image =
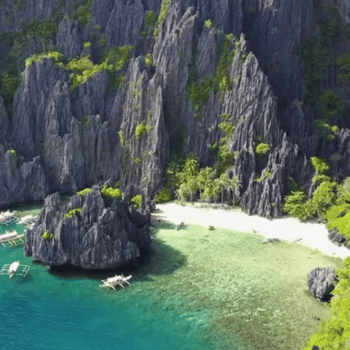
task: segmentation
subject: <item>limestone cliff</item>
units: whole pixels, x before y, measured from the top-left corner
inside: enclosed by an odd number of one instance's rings
[[[280,217],[283,198],[291,188],[289,179],[310,188],[312,169],[308,161],[311,156],[320,155],[334,159],[334,175],[340,179],[350,175],[348,124],[343,123],[330,142],[312,124],[319,117],[319,111],[303,101],[308,85],[305,81],[305,62],[302,58],[302,46],[319,33],[318,10],[311,0],[199,0],[160,0],[20,1],[5,1],[0,4],[0,27],[3,51],[0,55],[4,103],[0,98],[1,119],[0,124],[0,163],[0,206],[44,198],[55,191],[68,194],[102,181],[120,181],[126,200],[138,193],[144,196],[144,207],[150,206],[153,196],[163,187],[163,176],[171,153],[184,151],[197,153],[201,166],[213,165],[216,156],[213,146],[225,136],[219,126],[223,115],[228,116],[228,122],[235,126],[235,131],[227,140],[228,151],[235,155],[229,170],[241,180],[243,186],[235,193],[242,207],[250,213],[273,217]],[[130,57],[111,72],[109,56],[120,61],[124,51],[116,52],[112,48],[133,45]],[[57,50],[63,55],[60,62],[43,56],[24,66],[24,59],[36,53]],[[341,0],[334,3],[325,1],[321,6],[336,6],[344,21],[348,21],[349,1]],[[321,82],[325,89],[337,87],[336,74],[330,67]],[[85,70],[68,70],[69,59],[87,57]],[[262,141],[270,145],[270,151],[263,157],[256,155],[256,146]],[[73,85],[74,73],[81,83]],[[204,83],[215,81],[206,91]],[[18,66],[11,65],[11,57],[17,60]],[[196,96],[191,95],[191,85],[197,92]],[[19,80],[15,79],[18,71],[23,71]]]
[[[39,221],[35,225],[33,229],[28,232],[24,254],[51,266],[69,264],[87,269],[99,269],[114,268],[128,264],[140,257],[140,251],[145,251],[149,248],[150,240],[150,232],[148,222],[148,218],[128,207],[126,203],[120,200],[103,199],[97,186],[91,192],[82,197],[77,195],[73,196],[67,207],[63,206],[58,193],[48,196],[45,201]]]

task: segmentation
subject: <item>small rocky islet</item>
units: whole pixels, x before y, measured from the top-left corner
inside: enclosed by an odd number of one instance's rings
[[[31,256],[36,260],[50,266],[58,266],[68,264],[86,269],[111,269],[123,266],[136,261],[140,256],[140,251],[146,252],[151,244],[149,215],[138,212],[132,206],[128,206],[126,202],[116,199],[103,199],[99,188],[95,187],[84,196],[74,195],[66,206],[62,204],[59,193],[48,196],[45,201],[40,217],[32,230],[28,230],[26,244],[24,250],[26,256]]]

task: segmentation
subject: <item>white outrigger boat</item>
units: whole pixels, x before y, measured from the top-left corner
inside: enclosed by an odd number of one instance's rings
[[[118,285],[119,285],[124,289],[123,283],[127,283],[130,287],[130,283],[127,281],[130,280],[132,276],[124,277],[123,274],[121,275],[117,275],[113,277],[109,278],[105,279],[107,280],[102,280],[100,281],[104,283],[99,287],[113,288],[111,289],[117,290],[114,288]]]
[[[30,268],[26,265],[20,265],[18,260],[14,262],[10,264],[5,264],[0,271],[0,275],[8,275],[10,279],[11,278],[15,275],[19,275],[25,278],[28,273]]]
[[[9,278],[13,277],[13,276],[16,272],[19,266],[19,261],[17,261],[13,262],[10,266],[8,272],[9,270]]]

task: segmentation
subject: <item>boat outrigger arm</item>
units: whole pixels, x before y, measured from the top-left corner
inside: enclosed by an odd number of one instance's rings
[[[124,289],[123,283],[127,283],[130,287],[130,283],[127,281],[130,280],[132,276],[124,277],[123,274],[121,275],[117,275],[113,277],[109,278],[105,279],[107,280],[102,280],[100,281],[104,283],[99,287],[113,288],[111,289],[117,290],[114,288],[118,285],[119,285]]]
[[[27,273],[28,274],[30,267],[26,265],[21,265],[20,266],[19,261],[16,261],[10,264],[5,264],[0,271],[0,275],[8,275],[10,279],[11,278],[15,275],[19,275],[23,277],[26,277]]]

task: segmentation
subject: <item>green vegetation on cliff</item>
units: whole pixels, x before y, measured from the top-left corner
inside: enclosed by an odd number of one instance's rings
[[[229,178],[227,173],[223,173],[219,174],[217,170],[211,167],[199,168],[199,158],[191,152],[185,159],[178,158],[171,161],[166,171],[166,175],[168,183],[168,188],[173,188],[175,191],[175,196],[181,200],[186,200],[190,199],[192,202],[199,194],[199,200],[209,202],[213,200],[217,203],[219,196],[223,202],[225,192],[228,198],[231,198],[231,191],[240,186],[240,182],[237,177]]]
[[[283,209],[288,214],[301,220],[305,220],[314,217],[325,219],[328,230],[337,229],[339,233],[345,236],[350,242],[350,177],[346,178],[342,184],[333,181],[329,175],[330,169],[329,165],[322,159],[317,157],[312,157],[310,160],[315,170],[315,173],[311,181],[317,186],[311,197],[308,200],[305,191],[299,188],[293,191],[285,197]]]
[[[135,133],[135,139],[138,140],[144,135],[145,135],[151,131],[152,130],[152,126],[151,125],[147,125],[144,121],[136,126]]]
[[[111,199],[117,199],[121,200],[123,196],[122,197],[122,192],[119,188],[109,187],[105,185],[104,185],[101,190],[101,193],[103,197]]]
[[[170,4],[171,4],[171,0],[162,0],[160,11],[156,25],[156,26],[153,33],[156,38],[159,35],[162,24],[168,12]]]
[[[256,146],[255,151],[256,155],[260,156],[264,156],[265,155],[269,152],[271,147],[270,146],[269,144],[261,142]]]
[[[319,330],[310,340],[304,350],[312,350],[315,345],[319,347],[319,349],[323,350],[329,349],[350,350],[350,281],[350,258],[346,258],[344,261],[344,267],[336,271],[338,281],[335,288],[332,292],[333,296],[330,303],[331,309],[331,316],[321,323]]]
[[[127,46],[116,47],[111,49],[107,51],[103,60],[100,64],[94,64],[91,60],[89,56],[81,56],[73,59],[69,61],[65,67],[67,70],[73,72],[70,74],[71,84],[71,89],[73,90],[80,85],[86,82],[90,78],[96,74],[102,71],[107,71],[110,75],[114,82],[120,83],[119,75],[118,73],[124,66],[131,57],[131,52],[134,46]]]
[[[230,78],[228,75],[228,70],[239,47],[239,41],[235,41],[235,46],[233,49],[232,47],[234,40],[234,34],[227,34],[224,39],[218,64],[214,76],[208,76],[202,79],[200,82],[196,83],[196,69],[193,63],[190,74],[187,95],[195,112],[196,119],[200,119],[200,114],[202,106],[209,100],[211,92],[227,91],[230,87]]]
[[[54,238],[54,234],[50,233],[46,231],[41,235],[41,238],[44,240],[52,240]]]
[[[71,18],[77,20],[81,26],[85,26],[88,23],[92,21],[92,14],[91,12],[92,0],[86,0],[84,1],[77,2],[73,5],[76,7],[75,11],[71,14]],[[79,4],[82,3],[81,5]]]
[[[154,27],[157,22],[158,18],[157,14],[153,11],[146,11],[145,17],[144,28],[144,29],[141,34],[143,36],[148,36],[149,33]]]
[[[84,196],[92,191],[92,189],[90,188],[86,188],[82,190],[78,192],[77,191],[77,195],[81,196],[82,197],[86,197]]]
[[[79,213],[82,211],[82,208],[76,208],[74,209],[73,209],[65,213],[64,216],[65,219],[70,218]]]
[[[142,195],[137,195],[132,198],[131,197],[130,203],[133,205],[134,209],[138,209],[142,207],[143,197]]]
[[[52,51],[50,52],[42,53],[33,55],[26,59],[25,64],[26,68],[27,67],[31,65],[35,62],[38,62],[43,60],[44,59],[53,59],[57,66],[60,67],[64,67],[62,61],[63,63],[63,56],[60,52],[56,51]]]
[[[303,190],[292,191],[291,194],[286,196],[284,203],[283,210],[290,215],[298,218],[301,220],[305,220],[314,217],[323,218],[327,210],[333,205],[334,205],[338,195],[339,186],[336,182],[332,181],[330,177],[326,175],[329,170],[329,166],[323,159],[316,157],[312,157],[310,161],[315,170],[315,174],[312,179],[312,182],[318,185],[312,195],[308,200],[305,193]]]
[[[304,64],[304,77],[306,88],[306,92],[304,98],[304,102],[321,117],[315,121],[315,126],[318,132],[329,141],[335,140],[335,134],[329,131],[329,123],[344,126],[349,126],[349,120],[345,116],[347,112],[347,108],[345,100],[347,99],[347,90],[350,86],[350,53],[344,53],[344,49],[348,44],[350,31],[348,26],[341,18],[336,7],[330,7],[326,8],[316,1],[315,6],[315,16],[318,28],[317,34],[313,37],[305,42],[302,49],[302,56]],[[329,77],[331,71],[337,72],[337,81],[330,83],[333,78]],[[322,125],[322,121],[327,123]]]

